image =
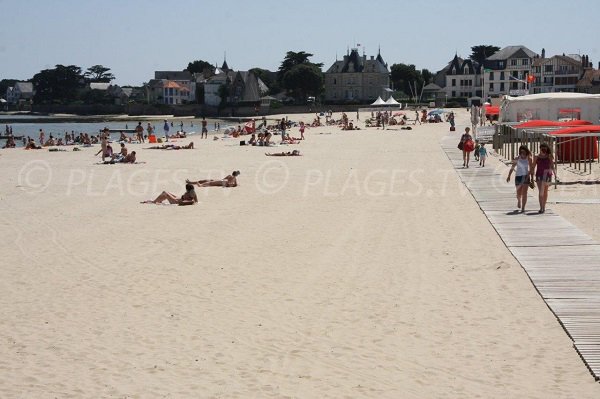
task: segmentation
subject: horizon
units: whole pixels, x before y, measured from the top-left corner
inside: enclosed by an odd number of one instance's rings
[[[83,71],[96,64],[111,68],[116,84],[138,86],[154,77],[154,70],[184,70],[189,62],[200,59],[220,67],[226,54],[227,63],[235,70],[247,70],[256,67],[276,71],[287,51],[305,51],[312,54],[311,62],[322,63],[324,72],[350,48],[357,47],[368,56],[376,55],[380,47],[383,59],[389,66],[400,63],[415,65],[418,70],[427,69],[434,73],[443,68],[456,54],[468,59],[472,46],[484,44],[502,48],[511,45],[523,45],[539,54],[544,47],[548,56],[567,54],[587,54],[595,66],[600,60],[600,50],[595,41],[596,35],[566,35],[550,28],[565,22],[547,2],[535,1],[523,3],[512,0],[503,3],[504,10],[521,10],[502,23],[504,29],[493,29],[494,21],[488,22],[488,10],[473,9],[468,17],[461,15],[472,3],[463,0],[432,5],[433,11],[414,3],[402,5],[387,0],[372,9],[373,22],[360,33],[349,34],[337,24],[331,23],[331,17],[361,25],[367,8],[364,3],[355,1],[321,4],[315,0],[307,0],[300,5],[291,2],[263,1],[261,7],[244,3],[227,10],[218,4],[197,4],[190,0],[170,4],[166,13],[164,4],[155,0],[146,1],[134,0],[124,2],[92,0],[82,4],[66,0],[51,3],[31,1],[0,0],[8,18],[0,28],[0,79],[28,80],[41,70],[53,68],[58,64],[80,66]],[[600,3],[592,0],[574,0],[571,15],[574,20],[585,20],[600,10]],[[540,35],[541,26],[535,21],[544,21],[548,28]],[[89,15],[93,15],[98,24],[89,24]],[[26,17],[36,22],[32,24],[22,24]],[[253,37],[253,44],[239,39]],[[469,23],[470,28],[462,31],[459,27]],[[418,17],[421,13],[425,19],[425,24]],[[444,34],[448,29],[457,34]],[[478,35],[469,32],[484,32]]]

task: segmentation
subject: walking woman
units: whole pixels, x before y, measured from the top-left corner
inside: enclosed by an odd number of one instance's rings
[[[512,174],[516,169],[515,181],[517,201],[518,201],[517,206],[520,209],[521,213],[525,212],[525,208],[527,201],[527,194],[533,171],[533,162],[530,149],[524,145],[519,146],[519,156],[514,159],[506,181],[509,182]]]
[[[545,211],[548,194],[548,189],[552,179],[553,174],[555,174],[555,165],[553,156],[550,147],[545,143],[540,144],[540,152],[534,159],[533,164],[535,172],[535,178],[538,188],[540,209],[537,213],[544,213]]]
[[[465,132],[461,137],[459,147],[462,151],[463,155],[463,167],[469,168],[470,154],[474,149],[474,144],[472,136],[470,134],[470,128],[466,127]]]

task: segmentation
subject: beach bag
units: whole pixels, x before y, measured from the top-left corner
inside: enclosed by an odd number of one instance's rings
[[[460,150],[463,150],[463,143],[461,140],[458,144],[457,148]]]
[[[464,143],[463,147],[464,151],[470,152],[474,150],[474,144],[473,140],[468,140]]]

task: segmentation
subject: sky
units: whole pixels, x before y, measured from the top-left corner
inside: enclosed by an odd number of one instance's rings
[[[287,51],[304,51],[314,54],[311,61],[324,63],[324,70],[355,45],[368,56],[376,55],[379,47],[384,60],[390,65],[397,63],[415,64],[418,69],[426,68],[434,72],[444,67],[455,54],[468,58],[472,46],[482,44],[505,46],[522,44],[539,54],[544,47],[548,56],[559,54],[587,54],[596,67],[600,59],[600,25],[596,20],[600,12],[600,0],[504,0],[500,2],[451,0],[408,1],[400,0],[253,0],[206,1],[200,0],[0,0],[0,79],[28,79],[41,70],[51,68],[58,64],[80,66],[84,70],[93,65],[100,64],[110,68],[119,85],[138,85],[153,78],[155,70],[183,70],[191,60],[204,60],[221,66],[225,54],[230,67],[236,70],[245,70],[255,67],[277,70]]]

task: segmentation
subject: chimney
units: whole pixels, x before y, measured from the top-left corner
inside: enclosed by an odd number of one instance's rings
[[[541,57],[543,60],[545,57],[545,48],[542,48]]]

